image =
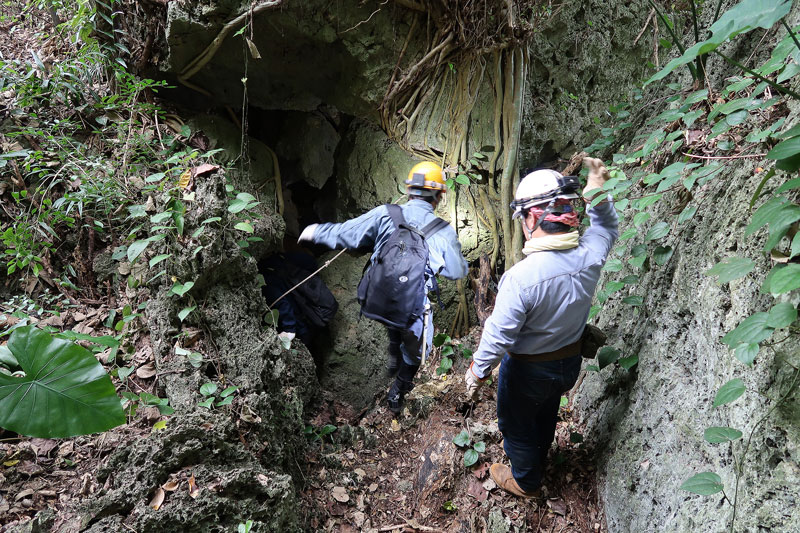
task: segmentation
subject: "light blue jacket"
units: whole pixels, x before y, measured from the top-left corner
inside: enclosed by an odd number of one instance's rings
[[[480,344],[473,356],[474,361],[473,372],[480,377],[488,376],[496,362],[508,352],[523,354],[535,354],[551,352],[578,340],[587,321],[593,297],[603,265],[618,235],[618,218],[611,200],[588,210],[591,225],[581,237],[579,245],[573,249],[534,252],[505,272],[500,281],[494,309],[484,326]]]
[[[371,262],[375,260],[379,251],[394,230],[394,225],[385,205],[381,205],[358,217],[341,223],[322,223],[316,227],[313,237],[315,243],[339,249],[373,248]],[[460,279],[468,273],[468,266],[461,253],[461,247],[454,228],[448,225],[426,239],[429,250],[429,260],[432,271],[437,274],[449,279]],[[409,225],[422,229],[436,218],[431,204],[423,200],[414,199],[401,206],[404,218]],[[428,290],[432,290],[432,280],[428,280]]]

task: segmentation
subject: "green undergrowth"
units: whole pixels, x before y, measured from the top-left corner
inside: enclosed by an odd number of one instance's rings
[[[742,238],[758,243],[763,253],[773,261],[759,291],[774,298],[772,305],[744,319],[721,339],[740,363],[739,375],[715,391],[712,409],[722,408],[747,393],[768,398],[766,413],[749,428],[707,427],[704,437],[709,445],[730,445],[735,486],[726,488],[717,472],[702,472],[684,482],[681,489],[704,495],[720,493],[733,509],[730,519],[731,532],[735,524],[739,484],[753,436],[773,411],[795,391],[800,373],[800,360],[779,355],[780,346],[798,332],[797,291],[800,286],[800,206],[798,200],[800,157],[800,124],[795,122],[789,106],[800,104],[795,90],[800,72],[800,43],[795,34],[800,27],[790,29],[785,20],[792,2],[746,0],[720,16],[708,30],[709,38],[703,42],[695,31],[697,43],[689,49],[679,46],[681,55],[645,82],[644,86],[666,77],[683,66],[691,67],[691,87],[675,81],[666,85],[663,110],[651,120],[624,146],[619,139],[630,138],[634,120],[652,101],[652,92],[637,91],[632,101],[608,109],[614,120],[586,150],[589,154],[612,155],[609,164],[611,178],[604,186],[627,226],[603,269],[607,272],[589,318],[594,316],[610,301],[637,309],[648,305],[641,281],[647,273],[667,272],[677,248],[690,236],[690,222],[713,198],[712,182],[726,179],[734,162],[748,159],[757,163],[753,176],[759,184],[750,202],[751,213]],[[712,86],[706,77],[698,78],[697,73],[707,65],[707,56],[738,35],[760,27],[771,31],[780,24],[784,37],[773,46],[766,61],[754,66],[742,65],[725,56],[726,63],[736,65],[736,71],[720,87]],[[754,283],[759,258],[733,253],[705,272],[721,285],[739,280]],[[773,360],[790,377],[774,382],[768,390],[748,390],[742,378],[759,358]],[[609,345],[600,351],[594,371],[617,365],[628,370],[635,368],[639,354],[626,354],[620,349]],[[760,50],[749,50],[751,57]]]
[[[164,82],[140,78],[127,71],[131,59],[126,36],[117,20],[121,3],[83,0],[54,4],[62,21],[51,34],[29,28],[32,43],[60,43],[58,57],[44,57],[36,46],[22,57],[0,57],[0,237],[0,282],[15,296],[0,302],[0,341],[27,324],[37,322],[39,328],[59,337],[83,343],[103,361],[117,379],[128,419],[135,417],[138,407],[156,407],[163,416],[173,412],[167,399],[130,388],[133,371],[144,380],[156,373],[145,365],[137,368],[135,342],[146,333],[147,289],[163,284],[178,304],[177,320],[183,324],[199,306],[191,291],[196,280],[175,278],[184,249],[193,258],[222,231],[231,236],[246,256],[249,244],[262,239],[254,235],[255,208],[261,201],[226,182],[227,203],[225,217],[209,217],[187,232],[185,220],[196,199],[193,179],[209,173],[227,173],[237,161],[225,165],[215,159],[217,150],[205,150],[201,136],[157,100],[159,91],[167,87]],[[85,302],[95,306],[102,294],[112,291],[121,294],[116,308],[105,310],[90,333],[65,330],[57,318],[67,313],[85,313]],[[224,406],[234,400],[230,386],[217,396],[203,389],[197,394],[205,408]],[[100,287],[94,272],[100,255],[110,257],[108,286]],[[176,346],[176,355],[185,356],[192,368],[204,365],[204,355]]]

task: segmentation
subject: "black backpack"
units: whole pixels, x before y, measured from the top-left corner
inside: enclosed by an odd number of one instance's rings
[[[427,275],[433,276],[429,266],[429,250],[425,239],[449,224],[439,217],[420,230],[407,224],[399,206],[392,204],[386,206],[394,224],[395,229],[379,251],[374,263],[368,263],[364,274],[358,286],[357,293],[362,315],[391,327],[407,330],[424,312],[424,304],[426,295],[425,284]],[[433,277],[435,291],[439,289]]]
[[[265,262],[259,265],[259,269],[268,268],[275,272],[283,279],[287,286],[287,290],[299,284],[288,296],[294,305],[295,310],[298,314],[297,318],[303,320],[307,326],[319,328],[325,327],[335,315],[338,309],[338,303],[329,289],[321,279],[316,275],[303,282],[312,272],[279,255],[279,266],[274,263],[274,259],[269,263]]]

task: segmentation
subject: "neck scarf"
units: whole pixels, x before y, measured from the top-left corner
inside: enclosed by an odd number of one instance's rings
[[[522,251],[526,256],[538,251],[557,250],[564,250],[574,248],[579,245],[579,234],[576,230],[562,234],[554,234],[541,237],[532,238],[526,241]]]

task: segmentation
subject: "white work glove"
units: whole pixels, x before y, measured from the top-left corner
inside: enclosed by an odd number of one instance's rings
[[[473,369],[474,361],[472,361],[466,372],[465,377],[466,392],[469,399],[473,401],[477,399],[477,393],[480,388],[488,378],[480,378],[474,373]]]
[[[301,233],[299,237],[297,242],[300,243],[305,241],[309,242],[313,242],[314,234],[318,224],[311,224],[304,229]]]
[[[583,197],[587,202],[591,202],[602,191],[596,191],[599,189],[601,190],[604,184],[610,177],[609,173],[601,160],[597,158],[585,157],[582,162],[589,170],[586,187],[583,190]]]

